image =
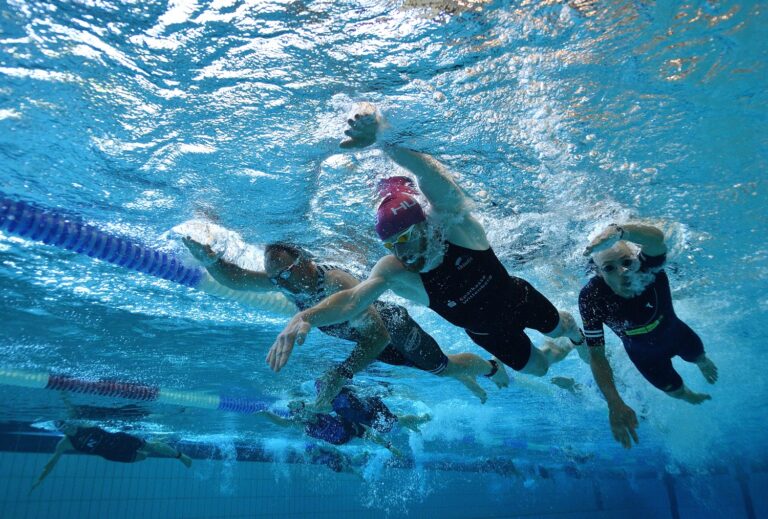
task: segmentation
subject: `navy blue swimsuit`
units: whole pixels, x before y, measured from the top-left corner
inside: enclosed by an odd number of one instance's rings
[[[509,275],[491,248],[481,251],[473,250],[447,242],[447,246],[442,263],[435,269],[419,274],[429,298],[429,307],[454,325],[464,328],[471,339],[514,370],[522,370],[529,360],[532,344],[523,329],[530,328],[546,333],[554,331],[559,322],[559,312],[547,299],[525,280]]]
[[[667,392],[674,391],[682,387],[683,381],[672,365],[671,358],[677,355],[691,363],[704,352],[702,341],[695,332],[676,316],[674,311],[668,277],[662,268],[667,255],[648,257],[640,253],[641,272],[655,272],[655,279],[639,295],[629,299],[620,297],[612,291],[600,276],[593,277],[581,291],[579,298],[579,306],[587,342],[590,347],[604,346],[603,324],[607,325],[621,340],[630,359],[645,378],[656,387]]]
[[[337,445],[346,443],[356,437],[362,437],[367,429],[363,426],[372,428],[380,432],[389,432],[397,421],[397,417],[389,410],[380,398],[376,397],[359,398],[349,389],[344,387],[332,402],[335,415],[327,414],[316,414],[314,422],[305,425],[305,433],[310,436]]]
[[[435,374],[441,374],[450,362],[435,340],[412,319],[404,307],[386,302],[376,301],[373,305],[378,312],[392,340],[378,357],[379,361],[393,365],[414,367]],[[317,289],[312,295],[285,292],[295,303],[300,310],[312,307],[327,297],[325,286],[325,273],[330,270],[348,271],[338,267],[329,265],[317,265],[318,274]],[[320,327],[320,330],[329,335],[358,343],[361,339],[359,333],[347,322]]]

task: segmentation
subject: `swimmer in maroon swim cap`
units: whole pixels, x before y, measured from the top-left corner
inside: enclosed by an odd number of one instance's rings
[[[379,260],[366,280],[350,290],[340,291],[317,305],[297,314],[279,336],[268,353],[267,362],[277,371],[287,362],[295,342],[302,344],[312,326],[323,326],[347,320],[378,299],[384,292],[391,290],[401,297],[429,307],[451,323],[463,329],[474,342],[493,354],[495,358],[516,370],[539,376],[546,374],[550,365],[563,359],[575,345],[584,343],[583,335],[570,314],[556,309],[549,300],[523,279],[509,275],[493,251],[482,226],[470,211],[464,195],[444,166],[430,156],[396,146],[382,146],[383,151],[396,163],[414,175],[430,210],[426,211],[406,182],[396,178],[385,181],[378,189],[383,198],[377,210],[376,232],[391,254]],[[374,105],[361,102],[348,120],[347,137],[340,146],[351,149],[363,148],[375,143],[381,120]],[[525,328],[532,328],[552,338],[567,337],[572,343],[560,345],[548,340],[541,349],[534,347],[525,332]],[[486,375],[495,376],[493,370]]]

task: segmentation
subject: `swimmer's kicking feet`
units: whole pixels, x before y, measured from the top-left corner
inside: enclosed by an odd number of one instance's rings
[[[708,383],[713,384],[717,381],[718,377],[718,370],[715,364],[705,355],[701,355],[695,362],[697,366],[700,370],[705,379]]]

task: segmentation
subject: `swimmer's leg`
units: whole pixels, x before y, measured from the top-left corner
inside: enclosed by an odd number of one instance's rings
[[[487,395],[474,378],[482,375],[488,376],[500,388],[508,385],[509,379],[506,370],[500,362],[496,362],[496,369],[490,361],[484,360],[475,354],[465,353],[450,355],[445,354],[433,337],[426,333],[408,314],[404,308],[398,307],[399,313],[398,318],[394,317],[392,312],[381,312],[382,316],[385,320],[392,342],[388,347],[402,359],[401,365],[409,361],[412,366],[440,376],[446,376],[454,378],[462,383],[484,403],[487,399]],[[388,362],[380,354],[379,359]]]
[[[584,334],[577,324],[572,314],[558,309],[558,313],[560,318],[557,325],[554,330],[543,334],[551,338],[567,337],[573,345],[582,361],[588,364],[590,363],[590,357]]]
[[[521,371],[524,373],[539,376],[545,376],[550,366],[564,359],[573,349],[572,345],[563,346],[559,345],[553,341],[546,341],[540,350],[531,344],[531,354],[528,361],[525,366]]]
[[[139,453],[143,453],[145,459],[150,454],[154,454],[159,456],[179,459],[188,468],[192,465],[192,460],[186,455],[164,443],[160,442],[147,442],[137,453],[137,461]]]
[[[484,403],[487,398],[487,394],[478,383],[475,378],[481,375],[487,376],[495,370],[491,363],[472,353],[459,353],[461,354],[447,355],[448,363],[446,367],[439,375],[446,376],[454,378],[462,383],[480,399]],[[509,385],[509,378],[505,366],[500,362],[496,361],[496,369],[494,374],[490,378],[500,389]]]
[[[550,365],[550,363],[546,355],[540,350],[531,345],[531,351],[529,359],[521,371],[524,373],[540,377],[546,375]]]
[[[712,399],[710,395],[691,391],[684,383],[678,372],[674,368],[670,357],[647,359],[640,359],[630,354],[630,358],[638,370],[649,382],[657,388],[665,392],[668,396],[685,401],[692,404],[699,404],[706,400]]]
[[[545,335],[551,338],[568,337],[576,345],[580,344],[584,341],[584,337],[573,316],[568,312],[558,310],[559,320],[555,328],[549,332],[541,332]]]
[[[148,453],[142,450],[138,450],[135,454],[135,456],[133,460],[133,462],[137,462],[145,460],[148,456]]]
[[[677,344],[676,352],[685,362],[695,363],[708,383],[713,384],[718,380],[718,370],[715,364],[706,356],[702,342],[700,338],[690,327],[683,323],[681,323],[674,339]]]
[[[402,426],[411,430],[418,432],[420,426],[427,422],[431,420],[431,416],[428,413],[423,415],[406,415],[398,417],[398,423]]]
[[[689,403],[696,405],[711,399],[710,395],[702,393],[696,393],[692,391],[684,384],[679,389],[671,391],[666,391],[666,394],[673,398],[680,399]]]

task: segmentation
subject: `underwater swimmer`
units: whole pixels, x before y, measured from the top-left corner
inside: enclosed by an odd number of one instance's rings
[[[355,438],[362,438],[384,446],[397,456],[401,456],[400,451],[378,434],[391,433],[397,424],[415,431],[422,424],[430,420],[429,415],[418,416],[414,415],[395,416],[379,397],[359,397],[347,387],[343,387],[332,403],[333,414],[315,412],[302,399],[289,402],[287,417],[266,410],[261,413],[274,423],[283,426],[295,426],[302,427],[308,436],[336,445],[341,445],[349,442]]]
[[[323,389],[319,394],[316,405],[321,408],[327,408],[340,389],[354,374],[376,360],[392,365],[411,367],[443,377],[451,377],[462,383],[484,403],[488,396],[475,379],[479,375],[493,374],[492,380],[499,388],[508,385],[508,377],[504,368],[471,353],[445,354],[436,341],[413,320],[404,307],[386,302],[376,301],[358,316],[345,322],[319,328],[326,334],[357,343],[348,358],[323,376]],[[339,290],[355,286],[359,281],[346,270],[338,266],[314,262],[305,250],[293,244],[277,243],[266,245],[264,253],[265,271],[248,270],[226,261],[210,249],[186,237],[183,242],[217,281],[232,289],[262,292],[280,290],[301,310],[307,309]]]
[[[574,343],[583,343],[583,337],[572,316],[555,308],[547,299],[525,280],[509,275],[491,248],[484,229],[468,209],[468,201],[445,167],[430,156],[396,146],[382,146],[383,151],[396,163],[416,176],[419,188],[429,203],[432,211],[427,215],[415,197],[415,189],[397,182],[379,191],[384,198],[377,210],[376,231],[383,243],[393,253],[379,260],[366,280],[351,289],[340,291],[316,306],[298,313],[278,337],[266,358],[272,369],[279,370],[287,362],[295,343],[302,344],[312,326],[325,326],[344,321],[360,312],[389,290],[416,303],[429,307],[451,323],[463,329],[474,342],[493,354],[495,358],[516,370],[539,376],[546,374],[550,365],[563,359],[572,348],[547,341],[541,350],[533,346],[523,329],[532,328],[552,338],[567,337]],[[369,146],[376,142],[381,120],[373,104],[361,103],[354,108],[342,148],[357,149]]]
[[[58,421],[55,426],[65,435],[57,445],[54,453],[33,485],[30,492],[39,486],[53,469],[63,454],[68,451],[76,451],[87,454],[94,454],[111,461],[130,463],[141,461],[145,459],[150,455],[177,459],[187,467],[191,466],[192,460],[186,455],[162,442],[150,442],[136,436],[120,432],[114,433],[95,426],[87,427],[80,426],[73,422]]]
[[[655,227],[635,224],[613,225],[601,232],[586,248],[585,255],[591,255],[598,273],[582,288],[579,299],[579,307],[590,352],[591,366],[595,380],[608,401],[610,425],[615,438],[628,449],[633,441],[638,442],[636,431],[638,424],[634,411],[623,402],[615,386],[612,371],[605,354],[603,324],[607,325],[621,340],[630,359],[644,377],[653,385],[672,397],[697,405],[711,398],[708,394],[695,393],[688,388],[672,365],[671,358],[677,356],[698,366],[707,382],[714,384],[718,377],[717,367],[705,354],[702,342],[696,333],[675,315],[668,278],[663,269],[667,250],[662,232]],[[639,245],[639,253],[628,244]]]

